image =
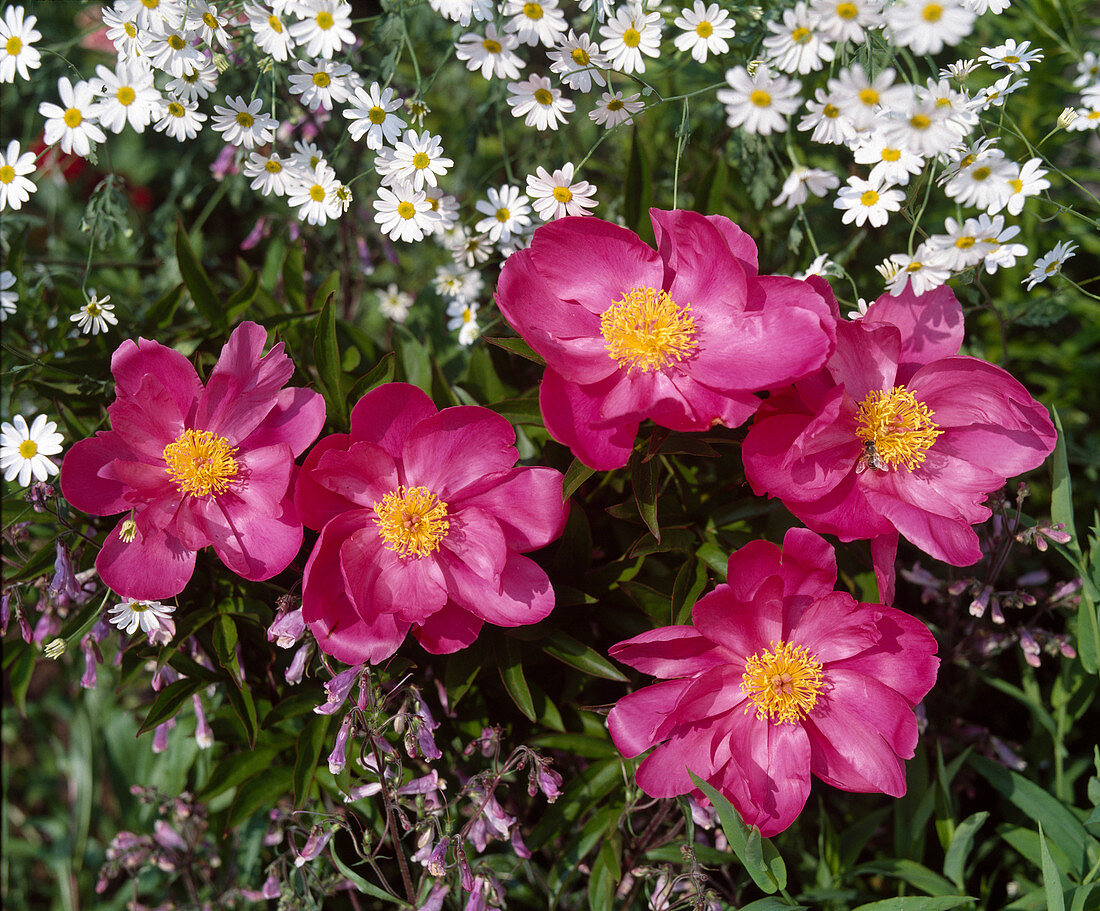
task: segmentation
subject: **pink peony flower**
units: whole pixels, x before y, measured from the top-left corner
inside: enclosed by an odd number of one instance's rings
[[[568,217],[537,228],[530,247],[508,257],[495,292],[498,307],[514,328],[547,363],[540,391],[541,408],[548,431],[591,468],[612,469],[626,465],[640,422],[647,418],[676,431],[701,431],[719,423],[736,428],[759,407],[756,391],[786,384],[819,368],[833,349],[832,320],[825,301],[810,283],[786,277],[758,275],[756,244],[727,217],[655,209],[650,212],[658,247],[655,251],[631,231],[592,217]]]
[[[264,580],[284,570],[301,547],[303,529],[288,491],[296,457],[312,442],[325,422],[323,397],[306,388],[284,387],[294,370],[280,343],[262,356],[268,332],[261,326],[247,321],[234,329],[204,387],[191,363],[181,354],[152,340],[124,341],[111,357],[117,397],[108,410],[113,428],[74,445],[63,462],[60,485],[67,500],[76,508],[97,516],[127,512],[108,537],[95,563],[103,582],[125,598],[153,600],[179,594],[193,574],[197,550],[211,544],[225,565],[245,579]]]
[[[758,826],[765,837],[781,832],[794,821],[808,798],[811,774],[841,790],[902,795],[905,791],[904,759],[913,757],[919,731],[913,709],[934,684],[938,666],[935,639],[923,624],[899,610],[876,604],[857,603],[848,593],[832,591],[837,575],[834,551],[823,538],[800,527],[787,532],[782,549],[766,541],[753,541],[729,557],[727,582],[699,600],[693,608],[694,626],[669,626],[646,632],[611,648],[613,658],[663,680],[620,699],[607,719],[613,741],[628,758],[657,746],[636,770],[637,783],[651,797],[668,797],[696,791],[687,770],[710,783],[730,800],[748,824]]]
[[[878,571],[887,591],[892,591],[892,564],[899,534],[937,559],[956,565],[972,564],[982,556],[973,526],[992,514],[983,501],[1009,477],[1039,466],[1055,446],[1055,431],[1044,407],[1004,370],[973,357],[957,356],[963,333],[961,307],[948,287],[942,287],[918,297],[908,288],[899,296],[882,295],[859,321],[837,321],[837,349],[822,371],[772,396],[758,412],[743,446],[744,469],[754,491],[777,497],[809,528],[848,541],[870,537]]]
[[[350,434],[335,434],[320,440],[307,457],[298,480],[296,500],[306,525],[322,531],[306,566],[303,585],[303,616],[324,651],[347,663],[380,662],[394,653],[410,629],[427,651],[450,654],[474,642],[484,622],[510,627],[539,622],[553,609],[555,596],[545,572],[522,552],[539,549],[562,534],[568,510],[562,499],[562,475],[553,469],[516,467],[515,431],[505,419],[484,407],[462,406],[438,411],[426,394],[413,386],[393,382],[367,393],[352,410]]]

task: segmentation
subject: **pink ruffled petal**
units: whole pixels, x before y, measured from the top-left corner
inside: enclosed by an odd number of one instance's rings
[[[912,705],[919,703],[932,688],[936,680],[940,660],[936,655],[938,642],[923,622],[900,610],[873,605],[878,612],[877,625],[879,638],[874,646],[833,665],[835,669],[842,669],[858,673],[875,680],[899,693]]]
[[[755,275],[758,271],[758,253],[756,244],[749,235],[727,217],[719,215],[704,216],[719,231],[731,253],[741,262],[748,275]],[[651,210],[651,220],[654,212],[658,210]]]
[[[671,276],[665,278],[666,290],[679,306],[691,305],[715,320],[722,314],[732,317],[744,308],[747,295],[745,270],[738,259],[732,255],[727,241],[719,227],[709,219],[697,213],[686,210],[665,211],[651,208],[650,213],[659,252]]]
[[[483,625],[482,621],[452,601],[448,601],[444,607],[430,616],[422,624],[413,626],[413,634],[425,650],[433,654],[450,654],[468,646],[475,641]]]
[[[823,663],[838,661],[863,652],[875,645],[880,637],[876,622],[880,613],[877,607],[856,602],[847,592],[831,592],[812,603],[800,616],[797,627],[787,634],[787,640],[803,647],[819,661]]]
[[[897,370],[901,349],[901,336],[897,329],[892,326],[865,327],[861,321],[842,321],[836,324],[836,349],[827,364],[827,369],[835,383],[844,387],[850,397],[858,404],[873,390],[890,390],[897,382]]]
[[[958,354],[964,337],[963,316],[961,306],[950,287],[945,284],[917,297],[908,283],[899,295],[883,294],[868,309],[861,321],[865,326],[893,325],[900,330],[902,341],[899,363],[899,381],[904,383],[921,365]]]
[[[274,406],[261,423],[241,444],[241,449],[245,451],[279,443],[287,443],[296,459],[316,438],[324,424],[326,413],[324,398],[315,391],[300,387],[291,387],[279,390]]]
[[[404,383],[390,382],[366,393],[353,408],[350,417],[351,436],[353,440],[375,443],[396,459],[400,458],[406,436],[415,425],[437,413],[437,409],[428,396],[417,387]]]
[[[402,451],[403,472],[407,486],[425,486],[438,497],[446,501],[486,476],[508,470],[514,466],[519,456],[515,448],[515,431],[506,419],[486,408],[474,406],[457,406],[444,409],[437,414],[420,421],[407,435]]]
[[[451,589],[453,599],[464,608],[483,620],[498,626],[511,627],[536,623],[545,618],[552,611],[555,604],[555,595],[545,571],[529,558],[511,553],[498,579],[494,580],[479,577],[453,564],[448,564],[448,577],[452,584]]]
[[[817,598],[833,592],[837,577],[836,555],[833,547],[823,538],[810,530],[796,527],[788,530],[784,537],[782,549],[782,566],[780,573],[784,579],[784,592],[787,597],[797,594]]]
[[[569,503],[562,500],[562,474],[556,470],[542,467],[518,467],[487,481],[484,489],[472,494],[469,487],[463,493],[462,502],[463,508],[476,507],[492,515],[504,531],[510,549],[520,552],[525,552],[542,548],[562,534],[568,516]]]
[[[873,569],[878,587],[881,604],[889,605],[894,604],[896,584],[896,566],[899,535],[895,533],[879,535],[871,539],[870,546]]]
[[[238,462],[240,469],[237,477],[226,492],[216,499],[230,518],[251,521],[251,517],[263,517],[277,515],[283,512],[282,500],[286,497],[290,484],[293,467],[293,456],[287,443],[280,442],[264,447],[250,450],[239,457]]]
[[[695,787],[688,773],[689,769],[701,778],[709,778],[715,771],[715,742],[718,738],[715,724],[708,720],[703,722],[685,724],[678,727],[675,734],[657,747],[639,766],[636,772],[636,783],[645,793],[653,797],[670,797],[691,792]]]
[[[448,568],[457,566],[466,574],[485,579],[496,579],[503,570],[509,551],[509,542],[500,524],[492,514],[463,502],[460,509],[451,514],[450,524],[446,537],[442,539],[437,557],[442,567]]]
[[[693,619],[696,627],[703,636],[723,648],[734,658],[742,662],[749,657],[783,638],[783,582],[779,576],[772,576],[757,587],[750,601],[740,601],[726,585],[718,585],[714,591],[700,599],[693,608]]]
[[[645,687],[620,699],[609,712],[607,722],[609,731],[616,746],[623,755],[629,758],[638,755],[656,744],[661,739],[656,733],[675,711],[681,695],[692,685],[693,681],[688,679],[676,679],[662,682]]]
[[[601,383],[585,387],[569,382],[547,367],[540,389],[540,406],[547,429],[553,438],[569,447],[577,458],[588,466],[597,470],[610,470],[625,466],[629,460],[640,419],[627,419],[609,426],[594,426],[602,422],[600,413],[606,391],[617,380],[617,376]]]
[[[125,543],[118,537],[124,518],[108,536],[96,559],[96,569],[105,584],[122,597],[144,600],[158,600],[179,594],[186,586],[194,571],[196,552],[185,548],[179,540],[162,530],[151,527],[145,529],[129,543]]]
[[[290,498],[283,499],[281,512],[271,516],[262,516],[238,507],[238,503],[222,502],[217,500],[218,510],[208,512],[206,526],[216,553],[225,565],[243,578],[255,581],[265,580],[283,571],[297,555],[303,539],[302,525]]]
[[[125,446],[146,460],[157,462],[163,466],[163,449],[177,439],[184,429],[187,413],[179,409],[176,403],[157,377],[151,375],[142,383],[137,395],[118,399],[108,407],[108,411],[113,429]]]
[[[60,481],[62,492],[66,500],[75,508],[93,515],[110,515],[129,509],[132,503],[125,498],[129,487],[119,480],[102,476],[101,472],[115,460],[120,458],[132,460],[136,457],[112,431],[101,431],[93,437],[76,442],[65,455],[61,468]]]
[[[683,625],[663,627],[645,632],[612,646],[609,653],[612,658],[647,674],[662,678],[671,678],[701,674],[727,661],[728,657],[718,650],[713,643],[692,626]]]
[[[346,509],[371,508],[387,494],[396,491],[400,484],[398,468],[392,456],[379,446],[368,441],[351,444],[350,449],[330,448],[316,460],[308,459],[300,475],[307,476],[311,486],[320,488],[327,494],[335,495]],[[323,505],[325,501],[310,503],[312,517],[319,513],[323,515],[336,506],[337,500],[326,510]],[[299,491],[303,490],[303,481],[299,479]]]
[[[167,391],[177,411],[186,417],[190,414],[202,392],[203,387],[194,368],[184,355],[157,342],[139,338],[136,344],[131,340],[124,341],[112,355],[111,370],[116,382],[116,395],[120,398],[138,395],[143,382],[147,377],[156,379],[161,387]]]
[[[305,526],[319,531],[328,521],[346,511],[360,507],[344,497],[326,489],[317,482],[314,474],[322,457],[329,452],[346,450],[350,442],[349,434],[331,434],[318,441],[308,452],[295,481],[294,499]]]
[[[403,620],[419,623],[443,607],[448,598],[445,578],[434,556],[401,558],[397,553],[382,545],[377,530],[372,527],[350,538],[341,549],[341,562],[347,575],[353,598],[365,617],[368,611],[393,613]]]

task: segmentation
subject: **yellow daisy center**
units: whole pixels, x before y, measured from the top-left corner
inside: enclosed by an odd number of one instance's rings
[[[16,36],[12,36],[7,41],[5,47],[6,50],[9,55],[17,56],[20,54],[22,47],[22,42],[20,38]]]
[[[620,300],[612,304],[600,317],[600,327],[608,354],[630,373],[637,367],[645,373],[665,368],[692,355],[697,347],[696,329],[690,305],[678,306],[666,291],[648,287],[638,287],[626,292]]]
[[[829,119],[836,119],[840,114],[840,109],[836,106],[828,103],[822,110],[823,116]]]
[[[1013,179],[1008,182],[1014,193],[1018,193],[1022,192],[1023,186],[1023,181],[1019,179]]]
[[[618,111],[624,107],[625,102],[619,99],[613,99],[608,102],[606,106],[609,111]]]
[[[858,96],[861,102],[868,106],[872,106],[879,103],[880,95],[878,91],[870,87],[868,87],[861,90]]]
[[[573,197],[573,194],[569,188],[558,186],[553,189],[552,194],[553,198],[559,202],[563,203],[567,203],[571,201]]]
[[[896,386],[888,392],[872,390],[859,405],[856,434],[859,439],[872,444],[879,459],[892,469],[901,465],[911,472],[924,461],[926,453],[943,432],[932,419],[933,415],[926,405],[917,401],[904,386]]]
[[[167,445],[163,451],[167,473],[182,494],[194,496],[207,496],[220,494],[226,491],[239,472],[239,464],[233,456],[238,451],[223,437],[216,436],[212,431],[199,431],[187,429],[173,442]]]
[[[764,108],[770,106],[771,102],[771,95],[767,92],[756,88],[750,95],[750,99],[751,103],[759,107]]]
[[[211,29],[216,29],[220,27],[220,24],[216,18],[209,12],[204,12],[201,17],[204,23]]]
[[[413,203],[407,201],[403,201],[398,204],[396,211],[398,215],[402,218],[406,220],[413,218],[416,213],[415,207]]]
[[[858,9],[855,4],[847,2],[842,2],[836,6],[836,12],[839,18],[849,21],[857,17],[858,13]]]
[[[712,35],[714,30],[713,25],[709,22],[704,20],[699,22],[696,27],[695,30],[698,36],[702,38],[708,38]]]
[[[142,5],[149,9],[153,9],[157,8],[159,4],[159,0],[142,0]]]
[[[334,23],[333,15],[326,11],[321,11],[316,16],[315,20],[319,28],[323,30],[327,30],[333,27]]]
[[[581,66],[588,66],[590,62],[590,55],[582,48],[578,47],[573,49],[571,53],[571,57],[575,63]]]
[[[506,223],[511,217],[509,208],[501,207],[496,210],[495,217],[500,223]]]
[[[368,111],[368,118],[371,123],[378,125],[382,124],[386,118],[386,112],[382,107],[374,106]]]
[[[977,168],[972,172],[971,176],[973,180],[981,182],[988,178],[992,172],[988,166],[983,166],[978,168]]]
[[[1021,57],[1014,55],[1007,55],[1001,59],[1005,62],[1011,64],[1019,63]]]
[[[171,34],[167,40],[167,44],[173,49],[178,51],[184,48],[186,44],[180,36],[176,34]]]
[[[246,111],[241,111],[235,116],[236,123],[242,127],[249,128],[254,125],[255,121],[252,115]]]
[[[28,439],[20,442],[18,449],[19,455],[25,459],[31,459],[38,453],[38,446],[35,441]]]
[[[425,152],[419,152],[413,155],[412,162],[413,166],[417,169],[424,169],[428,167],[430,163],[430,158]]]
[[[0,183],[9,184],[13,182],[16,175],[13,167],[9,165],[0,166]]]
[[[544,13],[542,6],[538,3],[534,2],[526,2],[523,7],[523,15],[529,19],[537,21],[543,17]]]
[[[962,236],[957,239],[954,245],[959,249],[968,249],[974,246],[976,242],[976,238],[972,236]]]
[[[315,184],[310,187],[309,194],[310,198],[316,202],[320,202],[324,201],[326,194],[325,189],[320,184]]]
[[[901,153],[900,149],[888,148],[884,148],[881,153],[881,160],[889,162],[895,162],[899,160],[901,156]]]
[[[132,87],[126,86],[121,86],[116,93],[116,97],[120,104],[124,106],[128,106],[134,102],[136,95]]]
[[[746,706],[746,713],[754,708],[758,719],[770,721],[774,724],[795,723],[804,720],[813,709],[824,686],[821,662],[804,647],[781,641],[771,643],[772,647],[752,655],[747,661],[740,688],[749,698],[750,704]]]
[[[912,274],[917,272],[924,268],[924,264],[919,261],[914,260],[905,268],[905,272]]]
[[[921,130],[925,130],[931,126],[931,120],[927,115],[921,114],[915,114],[909,120],[910,124],[914,129]]]
[[[80,111],[75,108],[69,108],[64,112],[63,119],[66,126],[70,128],[76,128],[82,123],[83,117]]]
[[[943,14],[943,8],[940,4],[934,3],[928,3],[923,9],[921,15],[926,22],[933,23],[939,21]]]
[[[124,22],[123,27],[126,36],[132,39],[137,36],[137,27],[131,22]]]
[[[186,113],[184,107],[177,102],[170,102],[167,109],[170,115],[181,119]]]
[[[439,499],[425,486],[407,488],[402,486],[385,495],[382,501],[372,504],[376,514],[374,521],[387,548],[395,552],[402,558],[427,556],[437,549],[441,541],[449,533],[449,521],[447,517],[447,504]]]
[[[867,190],[861,194],[860,199],[861,204],[868,207],[876,205],[879,199],[879,194],[873,190]]]
[[[269,159],[265,164],[264,167],[266,171],[273,174],[280,173],[283,169],[281,162]]]
[[[494,39],[486,38],[482,42],[482,46],[488,53],[495,54],[501,53],[502,45]]]
[[[277,34],[282,33],[283,29],[283,25],[278,17],[274,15],[269,16],[267,21],[270,28]]]
[[[328,73],[322,71],[314,74],[312,78],[313,85],[323,88],[328,87],[331,83],[331,79]]]
[[[551,92],[543,87],[535,91],[533,96],[535,101],[541,105],[546,106],[552,105],[553,97]]]
[[[632,27],[624,31],[622,38],[624,44],[628,47],[635,48],[640,44],[641,38],[640,32]]]
[[[810,40],[812,33],[808,28],[800,26],[792,31],[791,38],[795,43],[803,44]]]

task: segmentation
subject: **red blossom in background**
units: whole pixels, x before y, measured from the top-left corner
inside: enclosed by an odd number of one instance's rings
[[[607,719],[614,744],[629,758],[656,747],[637,769],[638,786],[652,797],[669,797],[695,791],[688,769],[726,795],[748,824],[758,826],[765,837],[780,833],[794,821],[808,798],[811,773],[832,786],[853,792],[880,792],[897,797],[905,793],[904,759],[913,757],[919,731],[913,709],[935,683],[938,665],[936,640],[921,622],[892,607],[856,602],[848,593],[833,591],[837,575],[834,551],[821,537],[804,529],[791,529],[780,548],[766,541],[754,541],[729,557],[727,581],[694,604],[692,626],[661,627],[613,646],[611,657],[663,680],[622,698]]]
[[[380,662],[394,653],[411,628],[423,647],[434,653],[451,653],[474,642],[484,622],[509,627],[539,622],[554,608],[554,592],[544,571],[522,553],[543,547],[562,533],[569,508],[562,501],[562,474],[550,468],[516,467],[515,432],[507,420],[486,408],[465,405],[438,411],[427,395],[412,385],[391,383],[367,393],[352,410],[350,433],[325,436],[310,452],[299,475],[296,499],[305,524],[322,532],[306,566],[303,585],[303,616],[324,651],[347,663]]]
[[[651,214],[658,250],[652,249],[630,230],[593,217],[568,217],[537,228],[529,248],[511,255],[504,265],[495,295],[498,307],[517,332],[547,361],[539,399],[547,430],[591,468],[612,469],[626,465],[640,422],[648,418],[675,431],[703,431],[718,423],[736,428],[751,416],[760,404],[756,392],[788,383],[819,368],[833,349],[832,320],[824,299],[812,285],[789,277],[758,275],[756,244],[727,217],[652,209]]]
[[[111,358],[117,398],[108,409],[112,428],[74,445],[63,461],[60,481],[65,498],[76,508],[94,515],[127,513],[108,537],[95,562],[100,576],[111,589],[130,599],[159,599],[181,593],[193,573],[197,550],[211,544],[227,568],[249,580],[264,580],[284,570],[299,550],[304,530],[288,493],[296,459],[316,437],[325,421],[323,397],[309,389],[285,386],[295,369],[279,343],[263,356],[268,331],[248,321],[234,329],[204,387],[191,363],[180,353],[148,339],[123,342]]]

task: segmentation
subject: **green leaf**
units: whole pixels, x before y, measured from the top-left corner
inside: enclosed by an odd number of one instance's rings
[[[809,911],[809,906],[793,903],[781,897],[775,896],[769,896],[741,906],[739,911]]]
[[[277,764],[269,769],[268,774],[254,776],[239,788],[226,819],[225,834],[236,828],[258,810],[262,808],[266,810],[275,805],[280,798],[287,794],[291,786],[292,770],[286,765]]]
[[[452,708],[466,695],[481,670],[483,663],[483,652],[476,644],[448,656],[444,676],[444,683],[449,703]]]
[[[343,392],[339,347],[337,342],[335,324],[335,308],[332,296],[326,300],[318,317],[314,341],[314,360],[324,395],[329,408],[329,413],[335,417],[342,428],[347,424],[347,401]]]
[[[354,404],[366,393],[377,387],[393,381],[396,374],[396,353],[391,351],[386,353],[370,371],[355,382],[346,398],[350,402]]]
[[[219,613],[215,620],[213,630],[213,643],[215,655],[221,667],[228,671],[235,684],[241,679],[241,675],[236,653],[236,647],[238,640],[238,633],[233,617],[226,613]]]
[[[615,881],[613,872],[608,865],[604,855],[603,844],[601,849],[592,865],[588,878],[588,910],[593,911],[613,911],[613,902]]]
[[[770,869],[764,858],[762,846],[764,842],[760,837],[758,829],[748,827],[730,802],[710,784],[697,776],[689,769],[689,774],[693,782],[714,806],[724,833],[732,849],[758,887],[771,895],[780,889],[780,877],[785,884],[786,877],[785,864],[776,852],[770,861],[776,866]],[[778,876],[775,867],[782,873]]]
[[[200,315],[209,322],[224,331],[227,327],[227,314],[208,276],[195,254],[186,230],[181,219],[177,223],[175,250],[181,275]]]
[[[314,778],[318,761],[324,745],[326,736],[331,719],[330,715],[316,715],[301,732],[297,740],[295,765],[292,779],[295,808],[300,808],[306,803]]]
[[[256,296],[259,286],[259,273],[253,270],[244,284],[227,299],[225,306],[229,321],[234,322],[249,308]]]
[[[306,304],[304,288],[304,260],[303,243],[295,242],[288,247],[282,270],[283,290],[292,310],[301,311],[306,309]]]
[[[628,678],[623,674],[607,659],[590,647],[585,645],[564,632],[556,631],[549,635],[542,646],[544,652],[567,665],[595,677],[627,683]]]
[[[660,542],[660,530],[657,517],[656,502],[657,472],[658,467],[655,461],[644,461],[635,453],[631,460],[631,472],[634,497],[639,514],[649,531],[658,542]]]
[[[504,417],[512,424],[520,424],[541,426],[543,422],[539,403],[537,398],[510,398],[490,403],[487,407]]]
[[[967,903],[978,901],[970,896],[941,896],[939,897],[904,897],[894,898],[858,905],[854,911],[946,911]]]
[[[859,865],[851,870],[852,875],[881,875],[901,880],[931,895],[955,894],[958,890],[946,879],[923,865],[908,859],[883,858],[879,860]]]
[[[182,283],[172,288],[154,303],[144,315],[144,321],[148,326],[159,327],[169,324],[182,298],[185,287]]]
[[[539,850],[552,838],[567,832],[581,815],[589,811],[614,789],[621,786],[623,778],[623,764],[619,757],[593,762],[574,779],[567,782],[563,793],[556,802],[548,807],[526,841],[531,850]]]
[[[341,874],[357,888],[360,893],[368,895],[384,901],[390,904],[404,904],[398,897],[373,884],[360,875],[354,872],[337,854],[334,848],[329,853],[333,863]]]
[[[252,777],[268,770],[279,752],[276,747],[260,745],[254,750],[233,753],[223,757],[211,771],[205,783],[196,795],[200,801],[209,802],[211,798],[238,785]]]
[[[250,689],[246,684],[240,688],[236,686],[229,686],[224,688],[225,695],[241,724],[246,736],[250,748],[254,747],[258,733],[258,725],[256,709]]]
[[[945,855],[943,870],[944,875],[951,880],[960,891],[964,889],[965,873],[965,864],[973,845],[974,838],[978,830],[989,817],[989,812],[981,811],[973,814],[961,822],[956,828]]]
[[[1060,874],[1047,846],[1043,831],[1042,823],[1038,821],[1038,830],[1039,842],[1042,864],[1042,875],[1047,904],[1047,911],[1065,911],[1065,904]]]
[[[575,458],[564,475],[562,501],[568,500],[579,487],[595,473],[595,469],[590,468],[579,460]]]
[[[532,738],[527,742],[533,747],[541,749],[552,749],[561,750],[586,759],[604,759],[619,756],[618,752],[614,745],[605,738],[601,739],[590,735],[575,733],[549,733]]]
[[[623,198],[623,217],[626,227],[638,231],[642,222],[642,217],[652,197],[651,177],[649,164],[644,152],[641,130],[636,125],[632,134],[631,147],[627,167]]]
[[[26,717],[26,697],[33,674],[35,663],[34,647],[28,643],[21,643],[13,647],[5,644],[5,651],[10,647],[16,656],[11,666],[9,679],[14,702],[21,717]]]
[[[535,721],[537,717],[528,685],[523,672],[519,647],[513,638],[505,637],[497,650],[499,672],[506,689],[516,706],[530,721]]]
[[[708,581],[705,565],[693,555],[687,559],[677,573],[673,587],[671,603],[673,621],[676,625],[686,623],[691,614],[693,606]]]
[[[313,304],[314,310],[320,304],[335,296],[340,289],[340,281],[341,277],[339,271],[333,270],[324,280],[313,295]]]
[[[493,345],[531,361],[545,368],[546,364],[544,359],[532,349],[526,341],[520,338],[508,337],[494,337],[482,336],[483,340]]]
[[[170,684],[159,692],[137,732],[139,736],[175,716],[183,705],[188,700],[205,685],[202,680],[180,679]]]

